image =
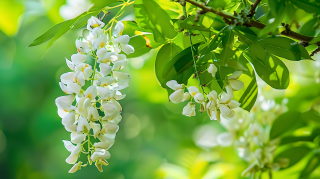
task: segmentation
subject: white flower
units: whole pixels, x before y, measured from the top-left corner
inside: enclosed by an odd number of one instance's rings
[[[61,90],[67,94],[79,93],[78,92],[80,91],[81,87],[81,86],[75,83],[71,82],[67,83],[67,86],[66,86],[61,82],[59,82],[59,83]]]
[[[209,92],[207,96],[208,100],[216,102],[217,98],[217,92],[215,90],[211,90],[213,91]]]
[[[113,72],[113,77],[115,78],[117,83],[113,85],[112,89],[115,90],[121,90],[129,86],[129,84],[131,77],[129,74],[116,71]]]
[[[231,145],[233,141],[233,135],[228,132],[226,132],[219,134],[217,137],[217,141],[219,145],[223,147],[227,147]]]
[[[190,86],[189,88],[188,86],[188,90],[191,96],[194,97],[198,92],[199,94],[199,89],[198,88],[194,86]]]
[[[99,159],[100,158],[105,159],[109,159],[111,155],[110,154],[109,152],[104,149],[98,148],[96,148],[96,151],[92,154],[91,159],[93,161],[95,161]]]
[[[122,35],[124,29],[124,25],[120,20],[116,25],[114,31],[113,32],[113,36],[117,37]]]
[[[99,38],[102,34],[104,34],[103,30],[99,27],[97,28],[93,28],[95,29],[91,32],[89,34],[86,39],[90,42],[91,46],[93,44],[95,40]]]
[[[80,85],[83,86],[85,82],[85,80],[89,80],[89,79],[92,74],[92,67],[88,64],[84,63],[80,63],[82,64],[78,64],[75,68],[75,72],[74,81],[75,82]]]
[[[107,77],[108,73],[109,75],[112,70],[112,66],[108,65],[109,64],[100,63],[99,68],[100,66],[100,71],[105,77],[106,75]]]
[[[100,99],[102,99],[109,100],[115,96],[117,91],[108,89],[108,88],[101,87],[97,87],[98,95],[99,93]]]
[[[202,93],[197,93],[194,97],[195,101],[198,103],[203,103],[205,99]]]
[[[75,164],[68,172],[69,173],[73,173],[79,170],[80,169],[81,169],[82,162],[79,162]]]
[[[115,71],[117,71],[124,68],[127,64],[127,60],[126,59],[124,60],[118,61],[114,63],[112,70]]]
[[[85,54],[89,53],[90,49],[90,47],[88,43],[89,42],[83,41],[81,41],[77,39],[76,42],[76,46],[78,53],[85,53]]]
[[[88,116],[87,116],[89,121],[95,121],[99,120],[99,115],[98,111],[95,107],[91,106],[90,107],[88,111]]]
[[[244,83],[243,82],[238,80],[239,76],[240,77],[242,73],[242,71],[235,71],[232,75],[228,76],[228,80],[230,85],[234,91],[236,91],[242,89],[244,87]]]
[[[71,135],[71,142],[77,144],[79,144],[84,141],[87,135],[83,133],[79,132],[72,132]]]
[[[189,102],[183,109],[183,110],[182,114],[189,117],[194,116],[195,116],[196,112],[195,114],[195,104],[191,102]]]
[[[72,111],[63,118],[62,119],[62,124],[66,126],[69,126],[74,124],[75,122],[75,113],[76,112]]]
[[[97,90],[96,86],[93,85],[93,86],[88,87],[84,93],[84,95],[85,97],[91,99],[89,100],[94,100],[95,99],[97,94]]]
[[[102,142],[94,143],[94,147],[99,148],[101,148],[107,150],[114,144],[114,140],[111,140],[107,142]]]
[[[127,35],[123,35],[121,36],[120,36],[114,39],[115,42],[118,43],[119,43],[121,49],[124,53],[129,54],[134,52],[134,48],[130,45],[128,45],[129,41],[130,41],[130,37]]]
[[[81,116],[80,116],[78,120],[78,124],[77,131],[79,132],[83,132],[88,133],[86,132],[90,131],[91,128],[86,118],[85,118]]]
[[[103,121],[103,126],[102,133],[110,134],[114,134],[118,131],[119,127],[118,125],[111,122],[105,121]]]
[[[212,77],[215,77],[216,71],[217,73],[217,68],[214,64],[210,64],[209,69],[208,67],[208,71],[211,75],[212,73]]]
[[[76,53],[78,54],[74,54],[71,56],[71,60],[73,64],[77,65],[82,63],[87,59],[87,55],[82,54],[80,53]]]
[[[174,103],[179,103],[183,101],[185,96],[184,93],[183,89],[179,89],[175,91],[169,96],[170,101],[172,101]]]
[[[95,17],[93,15],[88,21],[87,25],[87,29],[91,31],[95,28],[97,27],[101,27],[100,28],[104,26],[106,24],[104,23]]]
[[[114,62],[118,60],[118,57],[116,52],[107,52],[109,51],[105,48],[102,48],[98,50],[97,53],[98,60],[96,61],[99,63],[103,63],[110,64],[110,62]]]
[[[69,152],[71,152],[70,156],[66,159],[66,162],[69,164],[75,164],[80,154],[82,149],[81,144],[77,144],[75,147],[70,141],[63,140],[65,147]]]
[[[75,66],[75,64],[67,59],[68,58],[64,58],[66,59],[66,63],[70,70],[74,70]]]
[[[99,78],[98,82],[99,80],[99,83],[98,84],[104,87],[106,87],[114,83],[115,81],[115,79],[114,78],[110,76],[106,76],[106,77]]]
[[[106,46],[109,41],[109,37],[107,35],[103,34],[101,34],[93,43],[93,48],[95,49],[104,48]]]
[[[240,103],[236,101],[232,100],[231,99],[232,96],[226,93],[224,93],[221,98],[220,101],[220,108],[221,114],[225,117],[229,118],[233,118],[235,115],[234,111],[231,109],[234,109],[240,106]]]
[[[62,74],[60,77],[60,79],[63,84],[72,83],[74,78],[75,73],[73,72],[69,72]]]
[[[60,15],[66,20],[72,19],[76,17],[82,13],[86,11],[87,11],[91,4],[91,2],[87,0],[67,0],[65,5],[62,5],[60,8]]]
[[[72,105],[72,104],[74,100],[74,96],[72,95],[66,95],[68,96],[63,96],[56,98],[55,103],[59,110],[60,109],[61,109],[65,111],[71,111],[76,109],[76,107]]]
[[[90,125],[91,126],[93,130],[93,134],[95,138],[99,135],[101,129],[100,124],[91,122]]]
[[[177,84],[179,83],[175,80],[170,80],[172,81],[168,81],[166,84],[168,87],[174,90],[183,89],[183,85],[181,84]]]

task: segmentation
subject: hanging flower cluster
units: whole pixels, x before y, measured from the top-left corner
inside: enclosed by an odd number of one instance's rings
[[[124,27],[123,22],[118,22],[114,28],[110,28],[106,31],[102,28],[106,25],[95,17],[91,17],[88,21],[87,28],[90,31],[89,35],[82,40],[76,40],[76,45],[78,53],[71,55],[71,61],[66,59],[67,66],[73,71],[61,75],[60,87],[67,95],[59,97],[55,100],[59,115],[62,119],[62,123],[67,131],[71,132],[71,141],[63,140],[66,149],[71,153],[65,162],[75,165],[70,169],[69,173],[73,173],[83,167],[94,162],[98,170],[102,172],[102,165],[108,165],[107,159],[111,158],[108,150],[114,143],[116,133],[119,128],[118,124],[122,119],[121,115],[122,109],[118,101],[126,97],[119,91],[129,86],[130,75],[119,71],[125,67],[127,63],[126,54],[134,53],[134,48],[128,44],[130,39],[128,35],[122,35]],[[88,154],[88,160],[85,165],[82,161],[77,162],[81,153]],[[95,59],[95,63],[93,67],[89,64],[85,63],[90,56]]]
[[[200,92],[198,87],[194,86],[190,86],[188,87],[183,84],[179,84],[176,80],[167,81],[166,85],[174,91],[169,97],[170,101],[174,103],[178,103],[186,101],[191,99],[189,103],[183,109],[182,115],[191,117],[196,115],[195,104],[198,103],[200,104],[200,112],[206,111],[211,120],[216,120],[220,121],[220,115],[221,115],[227,118],[232,118],[235,116],[234,109],[240,106],[240,103],[231,99],[233,99],[233,91],[236,91],[242,89],[244,85],[244,83],[238,80],[238,79],[242,73],[241,71],[235,71],[233,74],[228,76],[226,82],[225,88],[227,92],[222,91],[218,96],[217,91],[213,90],[207,94],[204,94]],[[217,71],[217,67],[213,64],[210,64],[207,70],[214,78]],[[186,88],[188,92],[184,92]]]

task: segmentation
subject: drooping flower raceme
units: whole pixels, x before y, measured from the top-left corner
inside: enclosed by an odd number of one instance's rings
[[[133,46],[128,45],[130,38],[126,35],[121,35],[124,28],[123,22],[118,22],[115,28],[108,28],[115,33],[110,33],[102,29],[105,24],[96,17],[91,17],[88,21],[87,29],[90,31],[89,35],[82,40],[76,40],[77,53],[71,56],[71,61],[66,59],[67,66],[73,71],[61,74],[61,81],[59,84],[62,90],[66,95],[57,98],[55,102],[58,109],[58,114],[62,119],[62,123],[67,131],[71,132],[70,140],[63,140],[66,149],[70,152],[70,156],[66,159],[66,162],[75,165],[69,170],[70,174],[85,166],[94,162],[98,170],[102,172],[102,165],[108,165],[107,159],[111,156],[108,150],[114,144],[116,133],[119,128],[118,124],[122,118],[121,116],[122,108],[118,101],[126,97],[119,91],[129,86],[130,75],[119,71],[127,65],[126,54],[134,52]],[[88,155],[86,163],[77,160],[82,153]],[[96,62],[91,65],[85,62],[91,56]],[[117,36],[109,36],[113,34]]]

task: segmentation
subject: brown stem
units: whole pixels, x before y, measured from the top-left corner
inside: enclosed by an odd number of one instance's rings
[[[261,0],[256,0],[254,4],[252,6],[251,4],[250,15],[249,13],[250,17],[253,17],[254,13],[255,15],[255,10],[258,5],[259,4]]]
[[[204,12],[211,12],[225,18],[231,19],[235,19],[236,18],[231,15],[230,15],[223,11],[218,11],[204,5],[200,3],[196,2],[192,0],[185,0],[185,1],[190,3],[202,9],[203,9]],[[309,42],[313,39],[314,39],[314,37],[303,35],[296,32],[290,31],[285,31],[287,30],[283,31],[282,30],[281,34],[288,37],[301,41],[308,43]],[[260,29],[260,30],[264,28],[266,25],[256,20],[254,20],[252,19],[249,23],[243,24],[246,25]],[[320,46],[320,41],[316,43],[314,44]],[[260,1],[258,0],[255,2]]]

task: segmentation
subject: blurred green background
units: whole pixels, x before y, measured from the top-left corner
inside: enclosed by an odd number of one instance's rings
[[[238,157],[233,147],[225,148],[202,149],[196,146],[194,139],[196,131],[202,126],[212,128],[213,134],[226,130],[216,121],[210,121],[206,114],[199,114],[195,117],[190,118],[182,115],[182,109],[186,104],[177,104],[169,103],[166,90],[161,88],[154,73],[155,50],[141,57],[130,59],[127,70],[132,76],[131,86],[122,92],[128,96],[120,102],[123,107],[123,117],[115,143],[110,150],[112,158],[108,160],[110,165],[103,168],[104,172],[100,173],[94,165],[86,167],[73,174],[67,172],[72,166],[64,162],[70,153],[64,148],[62,140],[69,140],[71,134],[65,130],[57,113],[57,109],[54,102],[56,97],[64,95],[58,84],[61,73],[69,71],[65,63],[65,59],[76,53],[75,40],[81,34],[81,30],[72,31],[63,36],[46,52],[46,45],[30,48],[26,48],[33,40],[54,25],[63,21],[60,8],[67,1],[61,0],[0,0],[0,179],[59,179],[70,178],[125,179],[143,179],[164,178],[169,179],[228,178],[238,178],[248,164]],[[286,62],[292,75],[289,89],[285,91],[275,91],[267,87],[263,88],[267,97],[281,100],[284,96],[289,99],[288,108],[304,111],[310,108],[311,104],[318,100],[320,88],[316,82],[319,77],[319,66],[310,61],[296,62]],[[289,170],[275,173],[275,178],[281,178],[287,176],[294,178],[296,171],[306,164],[306,159]],[[313,172],[319,176],[319,168]],[[134,11],[129,7],[128,14]]]

